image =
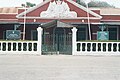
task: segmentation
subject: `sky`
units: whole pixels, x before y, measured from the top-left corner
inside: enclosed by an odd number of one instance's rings
[[[1,2],[0,7],[17,7],[22,6],[20,5],[26,2],[31,2],[37,4],[41,3],[43,0],[0,0],[0,4]],[[120,8],[120,0],[94,0],[97,1],[105,1],[112,5],[116,6],[116,7]]]

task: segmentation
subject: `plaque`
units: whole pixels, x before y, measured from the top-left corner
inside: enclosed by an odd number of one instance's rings
[[[9,40],[20,40],[21,39],[21,35],[20,32],[21,34],[20,30],[6,30],[6,39]]]
[[[97,40],[109,40],[109,32],[107,31],[98,31],[97,34]]]

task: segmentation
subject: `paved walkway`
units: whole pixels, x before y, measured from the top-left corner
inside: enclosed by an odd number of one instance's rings
[[[25,55],[0,55],[0,80],[120,80],[120,56],[112,56],[114,57],[108,56],[64,56],[60,55],[46,56]]]

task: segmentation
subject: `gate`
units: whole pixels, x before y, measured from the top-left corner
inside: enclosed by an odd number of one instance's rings
[[[72,55],[72,34],[65,34],[67,35],[63,34],[44,34],[42,40],[43,38],[42,43],[42,54],[45,55],[50,55],[48,54],[52,55],[57,54]]]

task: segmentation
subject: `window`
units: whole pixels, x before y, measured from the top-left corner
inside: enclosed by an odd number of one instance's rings
[[[108,28],[109,34],[109,40],[117,40],[117,28],[116,27],[114,28]]]
[[[37,31],[36,30],[32,30],[31,33],[31,40],[37,40]]]
[[[86,28],[78,28],[77,35],[77,41],[84,40],[86,40]]]

